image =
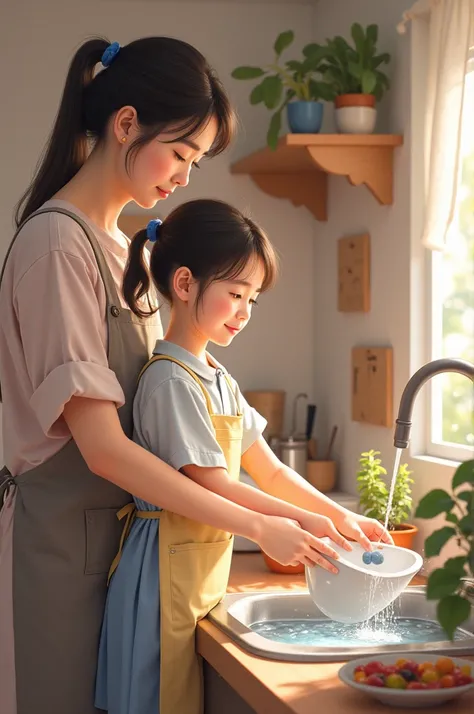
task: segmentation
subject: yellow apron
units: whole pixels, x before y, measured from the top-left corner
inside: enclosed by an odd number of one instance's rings
[[[161,649],[159,714],[203,714],[202,662],[195,650],[195,631],[197,622],[209,613],[225,595],[231,563],[233,544],[232,534],[178,515],[169,511],[136,511],[130,503],[117,516],[127,518],[123,538],[127,535],[134,517],[160,518],[159,537],[160,626]],[[155,355],[145,366],[139,376],[155,361],[166,360],[174,362],[186,370],[202,389],[217,441],[223,452],[230,477],[238,481],[240,472],[243,426],[243,417],[237,405],[237,416],[214,414],[208,392],[197,375],[180,361],[165,355]],[[234,396],[234,391],[228,375],[223,373]],[[116,558],[111,569],[111,574],[119,562]]]

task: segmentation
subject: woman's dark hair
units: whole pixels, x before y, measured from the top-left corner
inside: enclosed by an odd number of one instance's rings
[[[198,199],[180,205],[166,217],[159,229],[159,236],[152,249],[148,268],[144,253],[147,237],[146,229],[139,231],[132,240],[123,282],[123,295],[131,310],[140,317],[147,317],[157,310],[150,305],[144,310],[142,298],[146,297],[153,283],[166,301],[172,302],[171,285],[173,275],[179,267],[186,266],[200,285],[196,309],[207,287],[214,281],[231,280],[239,275],[252,259],[261,261],[264,269],[264,277],[261,292],[270,289],[276,281],[278,270],[277,256],[270,241],[265,234],[252,220],[230,205],[222,201],[206,199]]]
[[[52,132],[31,184],[16,206],[15,220],[18,225],[48,200],[75,175],[86,159],[90,140],[102,141],[110,117],[123,106],[135,107],[142,133],[131,145],[127,154],[127,161],[142,147],[170,126],[183,139],[202,130],[213,116],[217,118],[218,129],[216,139],[207,155],[212,157],[223,151],[232,139],[235,121],[233,110],[219,79],[200,52],[186,42],[166,37],[152,37],[136,40],[121,48],[111,65],[95,74],[96,67],[110,43],[107,39],[99,38],[86,41],[77,51],[70,65],[61,102]]]

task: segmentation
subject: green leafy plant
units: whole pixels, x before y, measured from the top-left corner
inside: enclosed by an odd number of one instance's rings
[[[315,78],[321,74],[321,67],[327,49],[315,43],[304,46],[302,53],[304,57],[300,60],[289,60],[281,64],[280,59],[282,54],[292,43],[294,39],[294,31],[288,30],[279,35],[274,44],[275,57],[273,63],[262,68],[253,66],[240,66],[233,70],[232,77],[241,80],[262,79],[254,88],[250,95],[250,104],[255,105],[262,103],[270,110],[276,110],[272,116],[267,136],[267,143],[272,149],[276,148],[281,127],[281,115],[283,110],[292,99],[307,101],[332,100],[335,96],[332,88],[325,80]]]
[[[437,600],[437,619],[452,640],[456,628],[469,618],[474,600],[470,599],[464,579],[474,579],[474,459],[460,464],[453,477],[451,485],[451,492],[441,489],[433,489],[421,499],[415,513],[416,518],[430,519],[445,513],[445,525],[428,536],[425,541],[425,554],[427,558],[438,556],[445,545],[450,541],[454,541],[462,553],[445,561],[443,566],[434,570],[429,576],[427,584],[427,599]]]
[[[382,464],[379,451],[370,450],[362,453],[359,460],[360,468],[357,474],[358,489],[360,496],[360,503],[365,515],[383,522],[386,516],[389,494],[389,488],[383,478],[388,473]],[[396,530],[398,526],[404,524],[409,516],[412,507],[411,486],[413,480],[410,476],[412,472],[408,470],[407,463],[399,466],[388,524],[389,529]]]
[[[326,61],[320,67],[326,81],[330,83],[336,96],[346,94],[373,94],[377,100],[381,99],[385,90],[389,89],[390,85],[389,78],[378,68],[383,64],[388,64],[391,56],[387,53],[376,55],[376,48],[378,37],[378,26],[374,24],[370,25],[365,29],[358,23],[354,23],[351,28],[351,34],[354,46],[350,45],[344,37],[338,36],[328,40],[324,52]]]

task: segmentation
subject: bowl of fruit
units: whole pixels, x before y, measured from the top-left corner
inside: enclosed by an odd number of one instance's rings
[[[376,657],[367,657],[353,660],[342,666],[339,672],[339,678],[345,684],[367,694],[385,704],[402,707],[415,708],[426,708],[438,705],[474,690],[474,662],[462,658],[439,657],[422,654],[411,654],[403,659],[396,655],[383,655]]]

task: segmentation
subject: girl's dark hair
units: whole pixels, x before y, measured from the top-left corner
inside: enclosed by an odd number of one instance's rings
[[[75,175],[86,159],[90,139],[103,140],[110,117],[123,106],[135,107],[142,132],[141,136],[132,143],[127,154],[127,162],[137,151],[169,126],[184,139],[204,128],[212,116],[217,117],[218,133],[208,156],[215,156],[227,147],[233,136],[235,121],[233,110],[219,79],[200,52],[186,42],[166,37],[151,37],[137,40],[121,48],[110,66],[95,74],[96,67],[110,43],[107,39],[99,38],[86,41],[77,51],[70,65],[61,102],[52,132],[31,184],[16,206],[15,218],[17,226],[48,200]]]
[[[186,266],[200,285],[196,309],[207,287],[214,281],[231,280],[241,273],[251,259],[261,260],[264,268],[264,278],[261,291],[269,290],[276,281],[278,270],[277,256],[270,241],[262,230],[249,218],[225,202],[207,199],[199,199],[182,204],[172,211],[160,226],[158,239],[153,245],[148,269],[144,254],[147,237],[146,229],[139,231],[132,240],[123,283],[124,298],[132,311],[140,317],[147,317],[157,310],[152,307],[144,308],[142,298],[146,297],[153,282],[165,300],[172,302],[171,285],[173,275],[179,267]]]

